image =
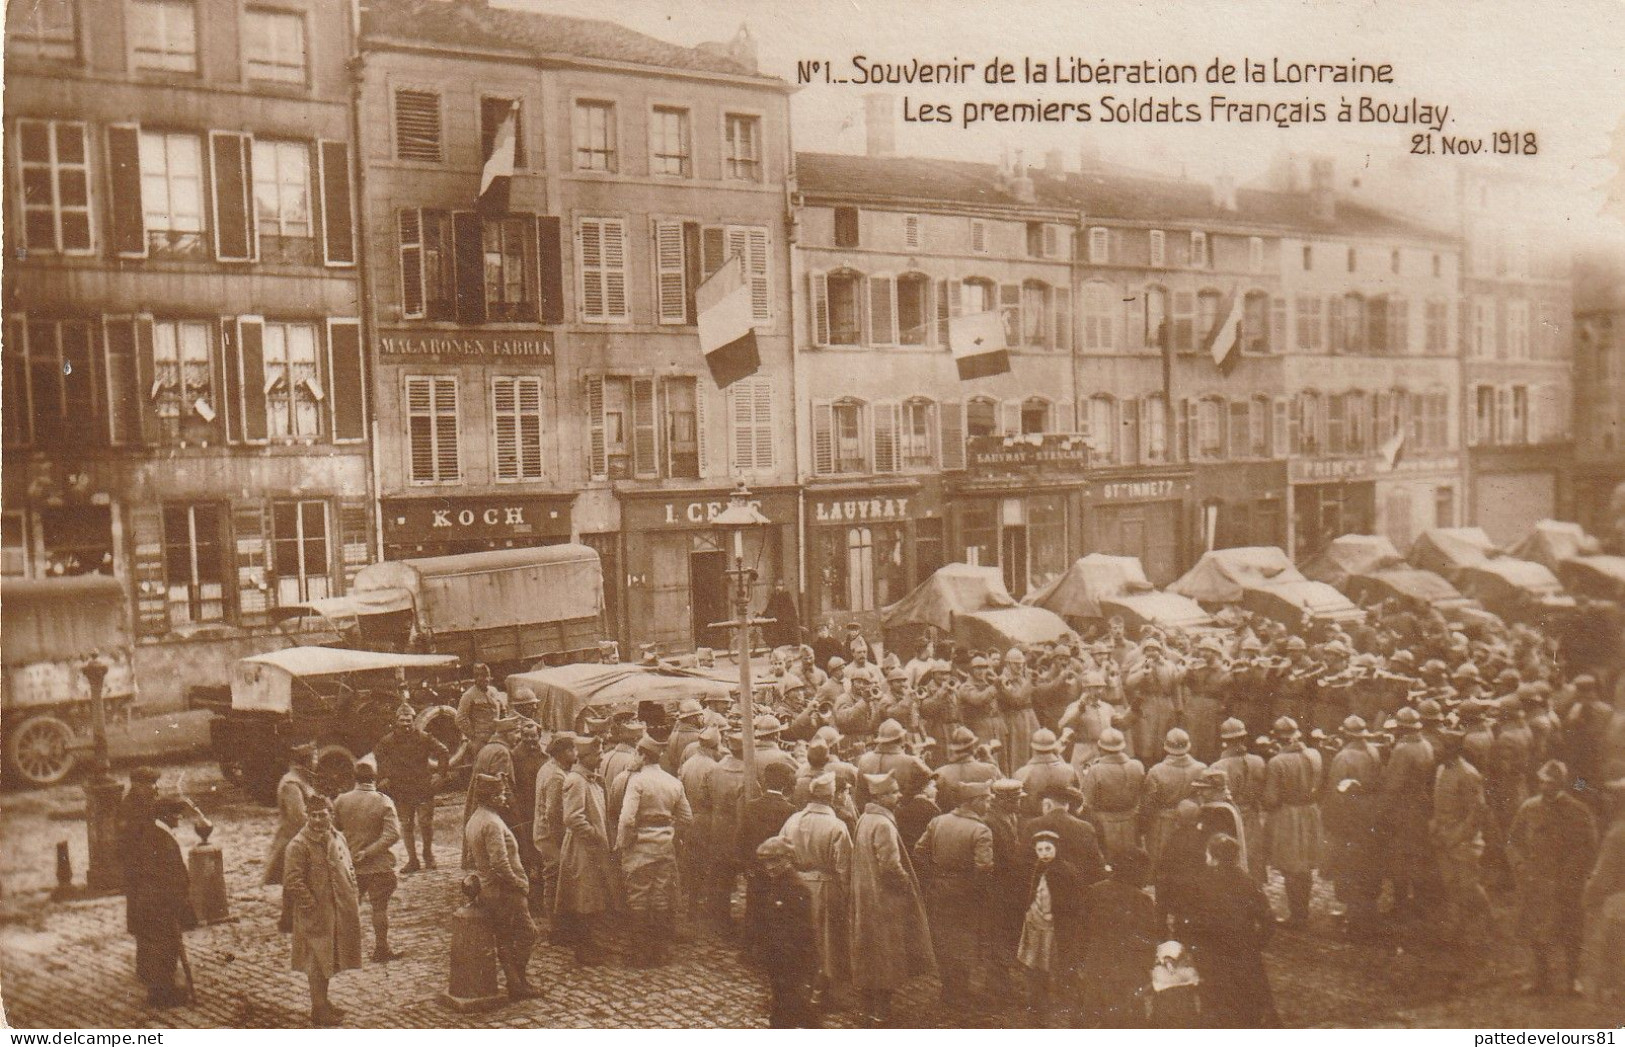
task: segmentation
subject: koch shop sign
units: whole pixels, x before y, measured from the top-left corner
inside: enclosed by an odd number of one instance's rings
[[[548,499],[524,498],[410,499],[385,500],[383,506],[385,540],[394,543],[503,539],[524,537],[569,538],[571,531],[571,498]]]

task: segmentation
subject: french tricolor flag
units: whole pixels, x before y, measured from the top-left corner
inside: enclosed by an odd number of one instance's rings
[[[486,214],[505,214],[509,207],[510,188],[517,160],[517,134],[518,102],[515,101],[497,128],[492,140],[491,150],[484,163],[476,210]]]
[[[1005,342],[1005,328],[1000,316],[995,310],[949,318],[949,343],[961,381],[1009,373],[1011,369]]]
[[[761,365],[753,322],[752,288],[745,274],[744,255],[735,254],[697,288],[695,294],[699,340],[709,369],[719,388],[726,388],[734,382],[757,372]]]

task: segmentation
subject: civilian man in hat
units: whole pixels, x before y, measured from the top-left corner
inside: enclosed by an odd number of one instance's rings
[[[984,742],[998,741],[1003,749],[1006,745],[1006,727],[998,706],[999,692],[993,681],[992,668],[987,657],[979,655],[972,658],[970,664],[971,677],[959,685],[956,695],[960,718],[974,736]]]
[[[316,795],[315,781],[316,747],[312,741],[293,746],[289,753],[289,768],[278,783],[276,794],[278,823],[269,847],[265,872],[262,881],[265,886],[283,883],[285,854],[288,845],[304,826],[307,819],[307,807],[312,797]],[[287,927],[287,917],[285,913],[282,926]]]
[[[548,760],[537,773],[534,791],[531,842],[537,856],[540,885],[532,884],[530,909],[533,915],[551,914],[557,890],[560,857],[564,833],[562,802],[563,779],[575,762],[575,735],[570,732],[558,732],[552,736],[547,745]]]
[[[1465,757],[1461,731],[1447,731],[1442,734],[1443,747],[1434,786],[1431,831],[1444,891],[1445,915],[1444,940],[1460,945],[1469,936],[1481,941],[1487,938],[1491,913],[1489,901],[1481,882],[1480,860],[1485,847],[1483,833],[1489,818],[1482,775]]]
[[[1062,747],[1054,732],[1045,727],[1032,733],[1029,747],[1032,755],[1026,763],[1014,772],[1014,778],[1023,784],[1025,795],[1024,814],[1030,818],[1040,813],[1041,797],[1052,789],[1076,789],[1079,784],[1078,775],[1072,764],[1063,761],[1059,754]]]
[[[993,832],[987,824],[992,785],[986,782],[967,782],[956,787],[957,807],[932,820],[913,851],[924,884],[937,963],[941,973],[942,1003],[956,1009],[967,1002],[973,970],[989,971],[993,960],[988,891],[995,867]]]
[[[852,976],[867,1023],[876,1027],[889,1021],[892,995],[915,976],[935,973],[933,941],[909,849],[903,848],[893,813],[901,799],[901,788],[890,774],[869,777],[865,783],[870,799],[859,818],[854,836],[852,884]]]
[[[1085,769],[1080,782],[1083,808],[1098,829],[1108,862],[1115,863],[1118,855],[1139,846],[1137,814],[1145,786],[1146,772],[1141,762],[1125,755],[1126,741],[1120,729],[1110,727],[1103,731],[1098,740],[1101,756]]]
[[[380,963],[387,962],[403,955],[389,946],[389,903],[398,885],[393,848],[400,838],[401,829],[396,808],[391,798],[377,790],[375,769],[365,761],[355,764],[355,787],[333,800],[333,820],[335,828],[343,834],[353,859],[358,891],[370,904],[375,940],[372,961]]]
[[[677,840],[685,836],[694,818],[680,781],[659,765],[666,747],[646,734],[636,744],[643,765],[629,775],[621,801],[616,846],[624,878],[627,900],[634,922],[634,943],[630,958],[634,966],[666,963],[675,938],[675,918],[678,885]]]
[[[331,978],[341,971],[360,968],[362,960],[358,891],[352,859],[342,834],[333,830],[331,801],[321,794],[313,794],[306,803],[306,821],[287,846],[283,884],[284,908],[292,917],[291,969],[306,973],[311,996],[311,1026],[336,1026],[345,1012],[331,1004],[328,991]]]
[[[434,782],[437,774],[444,775],[450,768],[450,753],[442,743],[416,726],[416,715],[411,705],[403,703],[397,710],[394,727],[374,746],[379,790],[395,803],[408,857],[403,873],[415,873],[423,867],[435,868],[434,847]],[[420,865],[416,836],[421,832],[423,861]]]
[[[506,716],[494,721],[489,741],[480,749],[471,769],[470,785],[465,795],[462,823],[465,827],[477,806],[472,775],[492,775],[503,778],[508,787],[504,794],[506,802],[511,803],[515,779],[512,750],[519,742],[521,718],[514,716]],[[467,838],[465,833],[461,864],[466,871],[473,868],[472,859],[467,849]],[[511,812],[506,812],[511,819]]]
[[[1245,830],[1247,866],[1256,880],[1261,883],[1267,878],[1267,848],[1263,828],[1262,800],[1266,774],[1266,762],[1263,756],[1248,750],[1248,727],[1239,719],[1232,717],[1221,723],[1219,733],[1223,748],[1220,756],[1209,769],[1217,769],[1225,775],[1228,792],[1241,817]]]
[[[465,849],[473,861],[473,876],[479,884],[477,903],[486,916],[495,941],[497,955],[505,975],[509,997],[515,1000],[533,999],[540,994],[529,982],[525,971],[538,934],[528,911],[529,882],[520,857],[518,842],[501,815],[511,804],[508,781],[498,775],[480,774],[470,783],[477,807],[464,829]]]
[[[1106,865],[1096,828],[1089,822],[1077,816],[1074,808],[1081,804],[1082,796],[1079,790],[1052,786],[1040,797],[1040,814],[1022,821],[1021,834],[1030,839],[1034,833],[1042,831],[1055,833],[1060,857],[1072,865],[1086,884],[1093,883],[1105,875]]]
[[[976,752],[979,743],[977,735],[963,725],[955,728],[949,738],[949,761],[937,769],[939,784],[939,803],[949,810],[958,805],[960,788],[975,783],[990,783],[1000,777],[998,769],[993,763],[977,759]]]
[[[459,699],[456,715],[456,723],[465,740],[464,746],[454,758],[455,763],[465,754],[476,756],[491,739],[496,730],[496,722],[512,715],[507,698],[492,682],[492,671],[484,662],[474,665],[474,680]]]
[[[1008,765],[1012,769],[1025,765],[1031,755],[1030,740],[1040,726],[1033,708],[1034,689],[1028,670],[1026,654],[1018,647],[1009,650],[1004,658],[1004,671],[993,679],[999,694],[998,701],[1004,723]]]
[[[749,953],[767,974],[770,991],[769,1028],[805,1028],[818,1026],[812,1001],[814,973],[818,968],[816,913],[810,891],[796,869],[794,849],[787,840],[771,836],[759,845],[754,855],[761,887],[760,907],[747,927]]]
[[[118,853],[123,875],[123,892],[128,902],[143,872],[144,841],[147,836],[147,826],[153,821],[159,772],[147,766],[138,766],[130,772],[128,786],[119,802],[115,815],[117,829]],[[134,934],[133,916],[127,908],[127,929]]]
[[[1438,872],[1430,830],[1437,760],[1433,745],[1422,736],[1423,720],[1415,708],[1400,708],[1394,719],[1396,742],[1384,768],[1380,784],[1382,821],[1390,840],[1387,874],[1391,883],[1395,912],[1418,914],[1431,894]]]
[[[1510,823],[1506,851],[1518,888],[1518,934],[1533,955],[1533,976],[1525,992],[1572,994],[1579,971],[1583,933],[1582,898],[1586,880],[1598,851],[1597,827],[1590,810],[1568,791],[1569,771],[1560,761],[1550,760],[1537,771],[1538,794],[1523,803]],[[1554,951],[1561,955],[1560,980],[1553,984],[1552,965]]]
[[[893,774],[906,795],[917,794],[926,779],[932,777],[932,770],[918,757],[905,751],[904,746],[907,736],[905,728],[896,719],[887,719],[879,725],[874,738],[874,745],[858,757],[855,768],[860,775],[876,775]],[[861,776],[857,781],[854,800],[861,805],[867,803],[866,787]]]
[[[691,744],[697,743],[704,728],[704,709],[698,699],[691,697],[681,700],[661,761],[662,766],[669,774],[678,775]]]
[[[560,851],[559,880],[554,912],[554,940],[573,946],[578,966],[590,966],[602,962],[602,919],[615,902],[603,787],[598,771],[602,755],[601,742],[594,736],[576,738],[576,761],[562,779],[561,811],[564,833]]]
[[[188,805],[177,796],[155,796],[146,805],[147,822],[143,825],[129,827],[130,849],[125,852],[127,875],[133,867],[134,875],[127,879],[127,926],[136,943],[136,973],[147,988],[147,1003],[153,1007],[167,1008],[187,1002],[187,992],[176,984],[175,972],[184,950],[183,933],[199,924],[191,902],[189,874],[175,832]]]
[[[1147,1014],[1143,997],[1157,944],[1163,939],[1154,902],[1145,889],[1147,857],[1138,846],[1133,846],[1114,857],[1109,877],[1086,888],[1084,906],[1088,922],[1081,973],[1091,1028],[1130,1028],[1143,1025]]]
[[[837,787],[834,774],[824,774],[812,780],[809,801],[803,809],[788,816],[778,834],[793,846],[795,865],[811,896],[817,946],[817,975],[814,981],[815,1001],[823,999],[849,979],[851,954],[850,932],[852,919],[850,900],[852,865],[852,838],[847,825],[833,810]]]
[[[1318,798],[1323,768],[1320,754],[1304,745],[1297,723],[1288,716],[1277,719],[1272,730],[1280,749],[1267,763],[1263,804],[1271,865],[1283,874],[1289,913],[1283,922],[1291,927],[1302,927],[1308,922],[1313,874],[1320,857],[1322,829]]]
[[[1180,801],[1191,797],[1191,785],[1206,767],[1190,755],[1190,737],[1182,728],[1169,728],[1163,740],[1164,758],[1146,772],[1139,803],[1139,816],[1153,877],[1158,877],[1157,867],[1162,847],[1172,830],[1175,812]]]

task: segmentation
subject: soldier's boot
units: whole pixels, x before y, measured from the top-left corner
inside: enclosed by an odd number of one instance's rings
[[[672,960],[677,938],[677,922],[675,913],[671,908],[657,910],[654,921],[653,934],[655,943],[654,966],[662,966],[669,964]]]
[[[503,970],[508,994],[511,999],[516,1001],[537,998],[541,993],[529,982],[524,964],[511,948],[498,949],[498,958]]]
[[[1563,962],[1564,980],[1557,990],[1560,995],[1567,996],[1580,996],[1579,977],[1582,949],[1578,944],[1564,944],[1563,949]]]

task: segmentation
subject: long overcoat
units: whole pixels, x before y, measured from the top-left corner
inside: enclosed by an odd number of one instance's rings
[[[586,915],[605,911],[613,905],[614,893],[605,818],[605,799],[603,787],[596,776],[589,778],[578,768],[573,768],[564,777],[562,792],[562,815],[564,834],[560,852],[556,909],[560,912]]]
[[[352,859],[343,835],[335,829],[328,833],[325,845],[306,830],[301,830],[285,849],[284,906],[291,913],[293,926],[291,969],[298,971],[323,974],[329,977],[341,971],[359,968],[362,962],[362,942],[357,888]]]
[[[908,850],[903,847],[891,810],[870,802],[858,819],[852,861],[852,964],[854,985],[859,989],[886,991],[898,989],[915,976],[934,973],[936,969],[930,932],[920,888]]]

